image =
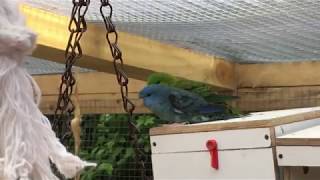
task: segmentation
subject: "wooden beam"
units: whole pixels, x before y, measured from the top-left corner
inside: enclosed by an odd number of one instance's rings
[[[107,94],[89,94],[84,95],[84,94],[79,95],[79,102],[82,115],[83,114],[121,114],[126,112],[123,109],[121,97],[122,96],[118,93],[113,94],[109,94],[105,93]],[[57,104],[57,97],[56,95],[54,96],[42,96],[42,98],[40,106],[41,111],[45,114],[54,114],[55,109]],[[138,97],[137,93],[130,93],[129,95],[136,106],[136,109],[134,113],[140,114],[141,113],[151,113],[148,109],[144,107],[143,103],[140,99],[136,98]]]
[[[130,76],[144,81],[150,73],[155,71],[160,72],[165,72],[177,76],[183,77],[210,84],[214,86],[226,89],[234,89],[236,84],[234,76],[235,64],[220,58],[207,56],[202,54],[196,53],[186,49],[179,48],[141,37],[136,36],[120,31],[119,35],[120,46],[123,52],[126,68]],[[26,17],[28,26],[38,33],[38,47],[33,55],[36,57],[42,58],[57,62],[63,62],[64,58],[64,52],[69,34],[67,30],[69,18],[65,16],[59,15],[25,5],[21,8]],[[79,66],[95,69],[99,71],[113,73],[113,69],[111,63],[111,56],[105,38],[105,30],[103,26],[99,24],[88,23],[88,31],[83,35],[82,44],[84,56],[78,63]]]
[[[237,94],[240,98],[235,102],[234,106],[238,107],[240,110],[252,112],[253,111],[263,111],[276,110],[296,108],[310,107],[319,106],[320,104],[320,86],[303,86],[299,87],[289,87],[267,88],[242,88],[237,90]]]
[[[320,105],[320,86],[305,86],[301,87],[289,87],[267,88],[241,88],[237,90],[237,94],[240,98],[232,104],[245,112],[250,112],[275,110],[295,108],[312,107]],[[112,74],[97,72],[91,72],[89,73],[80,73],[78,78],[79,86],[80,102],[82,109],[85,113],[123,113],[121,97],[119,93],[119,88],[116,82],[114,74]],[[56,103],[60,81],[60,75],[40,75],[36,76],[33,76],[41,88],[43,95],[41,106],[42,110],[47,113],[52,113],[56,105]],[[136,113],[143,113],[150,112],[143,106],[142,101],[138,97],[138,93],[145,85],[145,81],[130,79],[129,90],[130,96],[137,105]]]
[[[282,146],[320,146],[320,138],[280,138],[276,140],[277,145]]]
[[[257,128],[269,128],[291,123],[300,122],[307,120],[313,119],[320,118],[320,110],[319,106],[314,108],[305,108],[288,110],[278,111],[272,111],[260,113],[255,113],[245,117],[240,118],[230,119],[226,121],[218,121],[195,124],[173,126],[157,127],[150,129],[150,135],[152,136],[156,135],[179,134],[189,133],[204,132],[220,131],[227,130],[233,130]]]
[[[237,65],[236,70],[236,74],[238,81],[238,88],[247,87],[278,87],[301,86],[309,86],[320,85],[320,75],[319,71],[320,67],[320,62],[316,61],[305,61],[301,62],[283,63],[259,64],[243,64]]]
[[[80,104],[81,112],[85,114],[102,113],[124,113],[122,106],[122,102],[119,87],[117,83],[114,75],[105,73],[97,72],[91,72],[89,73],[79,73],[78,78],[78,84],[79,100]],[[40,106],[42,112],[46,114],[50,114],[54,113],[57,101],[61,75],[36,75],[38,76],[33,76],[40,88],[42,92],[42,100]],[[147,113],[149,112],[143,105],[142,101],[138,97],[138,91],[145,86],[145,82],[138,80],[131,80],[129,87],[129,96],[133,101],[136,105],[136,109],[135,113]]]
[[[120,92],[119,86],[118,86],[115,75],[101,72],[90,72],[86,73],[79,73],[77,81],[78,81],[78,90],[79,94],[104,94],[106,93],[115,94]],[[34,75],[33,77],[39,85],[41,89],[43,95],[47,96],[50,95],[57,95],[59,91],[59,87],[61,79],[61,74],[54,74],[52,75]],[[129,93],[137,93],[145,86],[145,82],[140,80],[130,79],[129,82]]]

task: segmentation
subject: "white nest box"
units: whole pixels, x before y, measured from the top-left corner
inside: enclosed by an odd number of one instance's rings
[[[154,180],[199,180],[212,179],[216,180],[235,179],[249,179],[254,180],[259,179],[268,180],[285,179],[284,174],[288,176],[289,169],[285,169],[286,173],[282,173],[284,169],[277,165],[279,163],[287,166],[284,161],[277,159],[277,148],[276,144],[277,138],[295,132],[318,125],[320,125],[320,108],[305,108],[301,109],[296,109],[254,113],[242,118],[230,119],[230,120],[178,126],[174,127],[158,127],[150,130],[152,151],[152,157]],[[283,159],[287,156],[283,151]],[[280,147],[281,151],[286,148]],[[317,149],[318,154],[320,154],[320,150]],[[298,163],[294,166],[300,166]],[[319,163],[320,166],[320,159],[318,158]]]

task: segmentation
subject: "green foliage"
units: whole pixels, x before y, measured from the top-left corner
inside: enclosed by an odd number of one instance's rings
[[[101,177],[121,175],[122,176],[126,175],[125,169],[137,169],[132,162],[134,162],[135,152],[128,141],[127,115],[111,115],[107,114],[98,116],[99,115],[85,117],[83,121],[83,128],[82,139],[83,139],[80,156],[85,159],[96,162],[98,166],[94,168],[89,168],[81,174],[81,180],[90,180],[101,179]],[[143,148],[145,154],[149,155],[151,150],[150,145],[148,132],[149,128],[156,126],[158,122],[157,118],[152,115],[137,115],[134,119],[136,126],[140,133],[138,138],[138,142]]]

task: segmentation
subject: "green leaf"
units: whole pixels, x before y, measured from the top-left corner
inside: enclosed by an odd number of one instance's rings
[[[143,129],[144,128],[152,127],[152,126],[154,123],[155,122],[151,119],[147,119],[147,121],[146,119],[143,125]]]
[[[121,143],[126,143],[128,140],[123,137],[122,137],[118,139],[118,142]]]
[[[83,131],[82,134],[83,139],[87,139],[90,141],[83,144],[85,148],[82,149],[81,155],[89,157],[84,159],[93,160],[99,164],[96,168],[83,171],[81,178],[83,180],[94,180],[99,179],[100,176],[111,175],[114,171],[114,169],[125,169],[130,166],[129,161],[132,161],[135,155],[135,151],[132,147],[128,147],[128,135],[127,122],[128,116],[123,114],[117,115],[111,114],[105,114],[98,116],[87,116],[87,119],[84,130],[89,128],[93,130],[87,131]],[[138,115],[133,119],[141,134],[138,135],[138,143],[143,146],[143,150],[147,153],[150,153],[150,145],[148,133],[149,128],[159,124],[159,119],[154,115]],[[98,120],[90,121],[94,118]]]
[[[96,147],[91,151],[90,156],[92,158],[94,158],[96,154],[99,150],[101,148],[98,147]]]
[[[96,154],[95,158],[99,160],[100,159],[104,156],[105,153],[105,149],[100,149]]]
[[[83,150],[79,152],[79,156],[83,158],[85,158],[85,159],[90,157],[90,155],[88,151]]]
[[[151,149],[149,144],[148,144],[144,146],[144,152],[151,152]]]
[[[127,148],[125,153],[124,158],[127,158],[135,156],[134,155],[134,149],[132,148]]]
[[[111,142],[107,142],[106,145],[107,147],[105,148],[112,149],[115,144],[115,142],[113,141],[109,141]]]
[[[107,139],[103,136],[99,136],[97,140],[97,145],[103,145],[106,140]]]
[[[127,163],[127,159],[123,158],[116,162],[117,165],[120,166]]]
[[[101,171],[107,173],[108,175],[112,175],[113,169],[113,168],[112,164],[108,163],[103,163],[99,165],[97,169],[97,171]]]
[[[143,125],[145,120],[143,118],[139,118],[137,121],[137,125],[136,123],[137,128],[139,128],[140,129]]]
[[[120,155],[124,148],[118,147],[114,149],[113,148],[112,154],[113,155],[111,155],[113,160],[116,160],[117,156]]]
[[[94,167],[89,167],[91,168],[86,168],[84,172],[83,170],[81,173],[81,180],[95,180],[96,178],[96,168]]]

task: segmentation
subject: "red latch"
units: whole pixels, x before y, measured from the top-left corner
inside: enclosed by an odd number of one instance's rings
[[[208,140],[206,144],[207,147],[210,153],[211,157],[211,164],[212,168],[217,169],[219,169],[218,153],[218,148],[216,140]]]

